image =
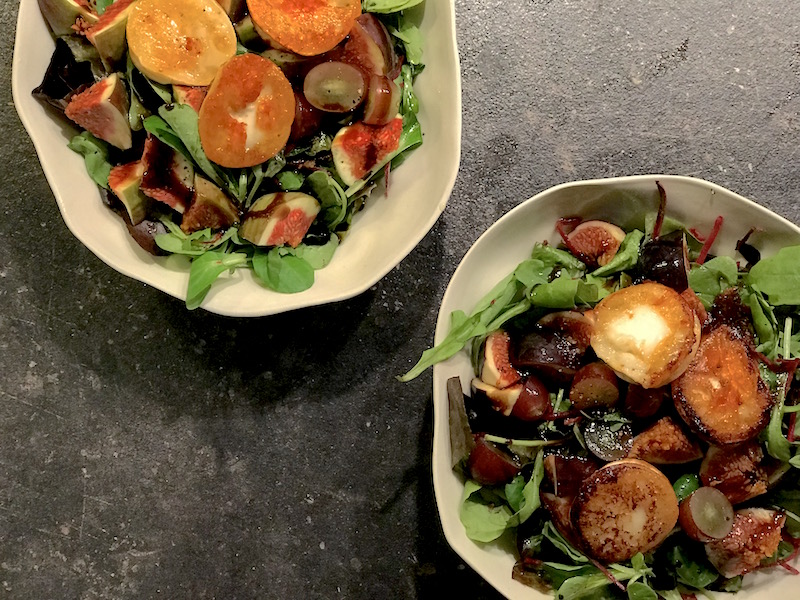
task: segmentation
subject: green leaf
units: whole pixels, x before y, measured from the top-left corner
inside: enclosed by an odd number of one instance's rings
[[[306,177],[306,185],[310,188],[312,195],[319,200],[323,219],[329,230],[333,230],[346,219],[348,205],[348,198],[343,189],[327,170],[318,170]]]
[[[206,175],[219,186],[228,188],[235,196],[238,190],[230,190],[230,184],[226,184],[213,164],[206,155],[201,144],[198,125],[198,115],[191,106],[171,104],[160,107],[158,112],[161,117],[171,128],[181,141],[188,152],[189,156]]]
[[[408,19],[400,17],[397,28],[389,27],[389,32],[403,43],[407,63],[418,65],[422,63],[423,48],[423,37],[418,27]]]
[[[328,265],[332,259],[335,251],[338,247],[339,243],[339,238],[336,234],[332,234],[329,241],[325,244],[321,245],[312,245],[300,244],[298,247],[291,250],[292,254],[305,261],[315,270],[321,269]]]
[[[771,456],[783,462],[788,462],[792,458],[791,453],[791,445],[787,438],[783,435],[782,429],[784,412],[784,406],[788,384],[788,375],[785,373],[780,373],[777,377],[777,400],[771,411],[770,420],[767,426],[766,443],[766,449]]]
[[[571,253],[553,246],[537,243],[534,246],[530,256],[532,259],[539,260],[545,265],[551,267],[563,267],[573,271],[586,271],[586,265]]]
[[[557,531],[551,521],[547,521],[543,527],[542,534],[557,548],[566,556],[575,563],[589,563],[589,558],[572,546],[570,542]]]
[[[477,304],[472,313],[468,316],[462,311],[454,311],[451,315],[451,326],[447,335],[440,344],[423,352],[417,364],[405,374],[397,378],[404,383],[417,377],[429,367],[453,356],[464,348],[472,338],[484,335],[491,331],[488,324],[496,325],[498,319],[502,319],[501,313],[512,312],[518,315],[519,303],[525,311],[530,306],[520,295],[520,284],[512,273],[496,284]]]
[[[658,594],[649,586],[642,582],[634,582],[627,585],[627,595],[629,600],[658,600]]]
[[[490,542],[498,538],[507,528],[512,516],[511,509],[503,502],[486,501],[480,493],[483,486],[469,479],[465,485],[459,513],[460,519],[465,528],[466,535],[471,539],[480,542]]]
[[[738,280],[738,267],[733,258],[723,256],[713,258],[701,265],[694,265],[689,274],[689,284],[701,300],[706,308],[710,307],[718,294],[736,285]]]
[[[598,595],[598,592],[608,587],[611,583],[607,577],[601,573],[600,573],[569,578],[559,587],[555,595],[556,600],[596,600],[602,598],[613,598],[613,596],[607,595]]]
[[[606,276],[634,267],[638,261],[641,242],[644,236],[644,232],[637,230],[633,230],[626,235],[614,257],[605,265],[600,267],[591,273],[595,276]]]
[[[588,305],[597,302],[599,294],[596,286],[579,279],[574,279],[563,273],[562,275],[550,282],[536,286],[531,292],[530,297],[532,305],[546,308],[561,309],[570,309],[578,305]]]
[[[301,189],[306,179],[302,174],[297,171],[289,170],[280,172],[276,177],[282,190],[287,191],[295,191]]]
[[[544,475],[543,458],[543,452],[539,451],[536,456],[534,463],[533,471],[530,479],[521,490],[521,498],[516,507],[514,507],[516,511],[514,517],[516,525],[522,524],[538,509],[541,504],[539,490]]]
[[[220,251],[210,251],[193,260],[191,265],[187,292],[186,307],[191,310],[199,307],[216,279],[225,272],[247,264],[247,255],[240,253],[227,253]]]
[[[688,551],[678,544],[671,548],[667,554],[667,559],[673,567],[679,581],[684,584],[695,588],[702,589],[719,579],[720,575],[703,556],[698,555],[697,557],[690,555]]]
[[[95,7],[96,5],[96,11],[98,16],[101,16],[110,5],[113,4],[114,0],[96,0]]]
[[[282,248],[278,247],[265,252],[258,252],[253,256],[252,263],[256,277],[267,287],[277,292],[284,293],[298,293],[308,289],[314,284],[314,270],[308,262],[292,254],[286,254],[282,252]]]
[[[800,305],[800,246],[783,247],[773,256],[762,259],[752,267],[746,277],[747,283],[755,287],[767,296],[771,305]]]
[[[423,0],[362,0],[362,7],[364,12],[381,13],[392,13],[408,9],[421,3]]]
[[[108,177],[112,168],[111,164],[108,160],[108,156],[109,148],[107,143],[97,138],[87,131],[85,131],[72,138],[68,144],[70,149],[83,156],[87,172],[94,182],[105,189],[109,189]]]

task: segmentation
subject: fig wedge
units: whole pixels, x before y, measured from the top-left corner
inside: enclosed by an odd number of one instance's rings
[[[334,138],[331,150],[337,172],[345,184],[350,186],[366,176],[398,148],[402,131],[402,117],[398,115],[382,126],[373,126],[358,122],[340,129]]]
[[[781,539],[781,531],[787,516],[781,512],[760,508],[741,509],[735,513],[733,526],[729,534],[723,538],[705,545],[706,555],[717,570],[726,578],[730,578],[747,573],[756,569],[761,565],[761,561],[773,555],[777,549]]]
[[[666,416],[634,437],[633,445],[628,455],[631,458],[638,458],[652,464],[682,464],[703,458],[703,453],[698,443],[687,435],[676,421],[671,416]]]
[[[316,199],[309,195],[298,192],[280,192],[265,195],[254,202],[245,217],[239,230],[239,236],[258,246],[275,246],[286,244],[292,247],[297,247],[320,210],[320,206]]]
[[[509,334],[501,329],[488,335],[484,346],[484,360],[480,378],[487,384],[499,388],[505,388],[519,381],[522,377],[511,364],[509,358],[511,341]]]
[[[594,322],[591,338],[591,345],[598,357],[609,365],[621,378],[646,388],[659,387],[674,380],[685,371],[697,351],[700,342],[701,326],[696,314],[681,296],[672,289],[660,284],[647,282],[621,289],[604,298],[591,312]]]
[[[766,384],[760,376],[756,359],[752,356],[746,344],[734,330],[725,324],[716,328],[701,341],[695,360],[681,376],[672,382],[672,395],[677,412],[690,428],[707,441],[717,445],[736,444],[753,438],[764,428],[769,418],[772,399]]]
[[[300,2],[292,0],[246,0],[250,15],[256,26],[265,32],[269,38],[290,51],[305,56],[314,56],[331,50],[346,37],[361,14],[361,2],[357,0],[304,0]]]
[[[295,97],[290,83],[280,69],[272,62],[256,54],[249,53],[233,57],[221,67],[200,107],[199,116],[199,130],[202,146],[209,159],[225,167],[236,168],[250,167],[262,163],[276,155],[284,146],[289,138],[295,113]]]
[[[132,148],[132,134],[128,119],[129,102],[127,92],[120,77],[115,73],[96,83],[86,90],[73,96],[65,109],[66,116],[97,137],[122,150],[126,150]]]
[[[149,78],[158,83],[203,86],[210,84],[221,65],[236,54],[237,44],[235,31],[227,14],[215,0],[137,0],[128,15],[126,31],[130,57],[137,68]]]

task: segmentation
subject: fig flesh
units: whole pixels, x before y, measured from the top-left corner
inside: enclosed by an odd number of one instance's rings
[[[84,91],[73,96],[65,110],[66,116],[97,137],[122,150],[126,150],[132,148],[132,134],[128,119],[129,102],[128,95],[122,79],[115,73],[99,81]]]
[[[239,236],[258,246],[276,246],[286,244],[297,248],[320,210],[320,206],[317,200],[311,196],[298,192],[280,192],[265,195],[254,202],[245,216],[239,230]]]

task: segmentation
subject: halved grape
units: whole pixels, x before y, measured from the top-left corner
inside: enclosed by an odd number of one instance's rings
[[[348,112],[357,108],[363,101],[366,89],[365,79],[360,69],[342,62],[332,61],[319,64],[310,70],[304,79],[303,90],[305,96],[311,105],[321,110],[340,113]]]
[[[679,515],[679,523],[683,530],[692,538],[702,543],[724,538],[731,531],[734,520],[734,513],[732,505],[725,495],[717,489],[705,486],[699,488],[680,504]]]

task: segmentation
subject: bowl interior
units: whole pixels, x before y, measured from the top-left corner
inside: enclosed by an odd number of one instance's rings
[[[425,135],[424,142],[401,167],[391,173],[390,195],[374,194],[365,210],[356,216],[353,228],[327,268],[317,271],[315,284],[305,292],[288,295],[275,293],[256,283],[249,270],[240,270],[214,284],[202,307],[208,311],[233,316],[260,316],[349,298],[365,291],[401,261],[426,234],[443,211],[455,181],[460,157],[461,114],[460,83],[453,1],[426,2],[418,9],[422,14],[420,28],[425,41],[424,60],[426,67],[415,86],[420,102],[419,118]],[[98,190],[85,172],[82,158],[65,145],[76,130],[54,112],[34,99],[30,93],[42,80],[55,45],[41,15],[36,0],[20,0],[12,77],[13,99],[19,115],[34,144],[44,172],[67,226],[82,243],[112,268],[183,300],[188,279],[188,261],[181,257],[155,258],[139,248],[128,234],[121,219],[103,206]]]
[[[724,216],[724,223],[712,249],[712,253],[732,255],[737,241],[753,226],[762,229],[749,239],[767,257],[783,246],[800,243],[800,228],[751,201],[711,183],[687,177],[649,175],[570,183],[551,188],[522,203],[501,218],[481,236],[467,253],[454,274],[443,298],[437,323],[435,342],[441,341],[448,332],[450,312],[461,309],[469,313],[476,302],[521,261],[527,258],[536,241],[560,242],[554,226],[558,218],[572,215],[609,220],[623,225],[641,217],[642,213],[657,210],[659,198],[655,181],[660,181],[667,192],[667,214],[702,232],[709,232],[718,215]],[[515,559],[513,541],[509,535],[492,544],[478,544],[467,538],[458,516],[464,481],[451,470],[446,380],[459,375],[464,390],[468,391],[473,374],[466,352],[434,366],[433,379],[434,422],[433,477],[438,508],[446,538],[455,551],[494,587],[510,599],[553,598],[510,579]],[[766,600],[768,596],[789,598],[797,582],[774,569],[746,577],[745,591],[736,597],[745,600]]]

